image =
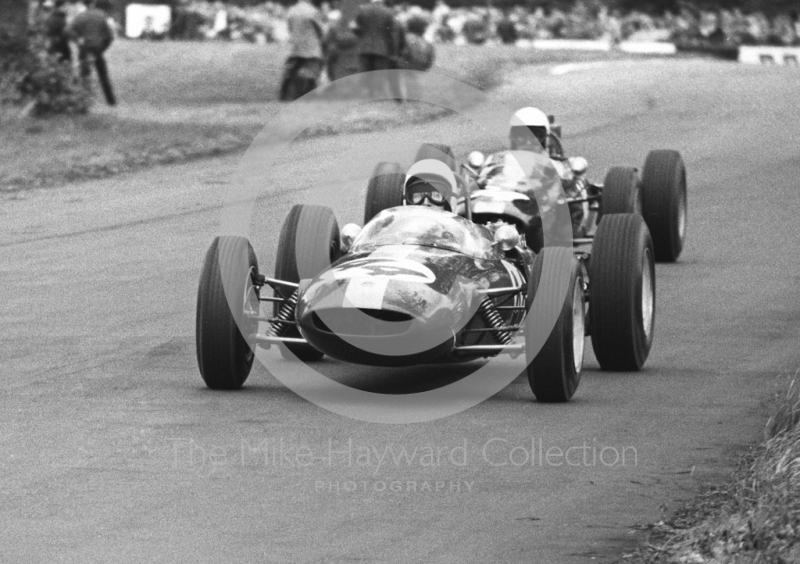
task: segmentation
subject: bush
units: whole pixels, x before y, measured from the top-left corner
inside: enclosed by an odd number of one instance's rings
[[[475,19],[470,19],[464,23],[462,31],[467,41],[471,44],[480,45],[486,42],[489,32],[486,25],[483,21]]]
[[[33,102],[33,114],[39,116],[54,114],[85,114],[91,105],[91,94],[74,71],[70,62],[62,62],[57,56],[48,52],[46,39],[41,29],[36,27],[28,41],[24,45],[17,42],[13,44],[5,43],[0,46],[0,104],[26,105]]]
[[[428,23],[427,19],[422,16],[418,15],[413,15],[407,20],[406,24],[406,28],[408,32],[415,35],[420,36],[424,35],[428,27]]]

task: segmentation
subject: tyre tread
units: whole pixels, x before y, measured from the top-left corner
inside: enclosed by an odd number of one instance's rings
[[[640,280],[639,270],[641,266],[644,249],[649,247],[652,257],[652,242],[643,218],[636,214],[611,214],[598,226],[590,260],[590,317],[592,345],[598,361],[604,370],[629,371],[639,370],[646,360],[652,341],[642,343],[643,331],[638,331],[637,302]]]

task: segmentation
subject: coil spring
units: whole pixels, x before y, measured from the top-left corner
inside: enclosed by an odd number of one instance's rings
[[[513,338],[511,334],[507,331],[497,330],[504,325],[504,321],[495,306],[492,300],[487,297],[481,303],[478,310],[481,318],[487,326],[496,329],[492,333],[497,341],[501,344],[508,344]]]
[[[295,308],[298,300],[298,292],[296,289],[289,298],[284,301],[271,325],[271,330],[274,336],[278,337],[285,336],[288,331],[293,327],[294,315]]]

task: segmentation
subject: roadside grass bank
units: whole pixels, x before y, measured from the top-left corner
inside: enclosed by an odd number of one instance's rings
[[[99,178],[146,167],[220,155],[244,149],[281,106],[276,96],[287,52],[285,46],[206,42],[154,42],[120,40],[109,52],[109,68],[121,105],[109,109],[98,99],[88,115],[45,119],[21,117],[19,108],[0,108],[0,193],[50,186],[88,178]],[[508,73],[528,65],[632,58],[621,53],[571,52],[542,52],[506,46],[465,46],[439,45],[435,70],[485,91],[498,87]],[[377,103],[373,109],[361,107],[344,113],[337,122],[323,124],[310,135],[325,135],[373,130],[434,119],[449,112],[426,104],[389,105]]]
[[[636,552],[624,556],[620,562],[635,564],[787,564],[800,562],[800,370],[792,377],[783,379],[771,407],[772,414],[766,425],[764,442],[744,456],[729,481],[702,494],[666,520],[648,526],[647,541]]]

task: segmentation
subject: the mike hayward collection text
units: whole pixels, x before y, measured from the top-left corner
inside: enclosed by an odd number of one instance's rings
[[[580,443],[565,445],[548,444],[544,438],[531,436],[524,438],[493,437],[477,442],[471,442],[466,439],[447,445],[369,444],[350,438],[339,440],[331,438],[313,443],[299,443],[280,437],[254,438],[241,438],[237,443],[224,445],[203,443],[192,438],[166,438],[174,467],[219,466],[260,466],[278,468],[301,468],[320,467],[370,470],[374,476],[400,468],[437,468],[446,467],[461,468],[477,465],[493,467],[630,467],[639,465],[638,452],[634,446],[619,447],[604,444],[596,438],[584,439]]]

